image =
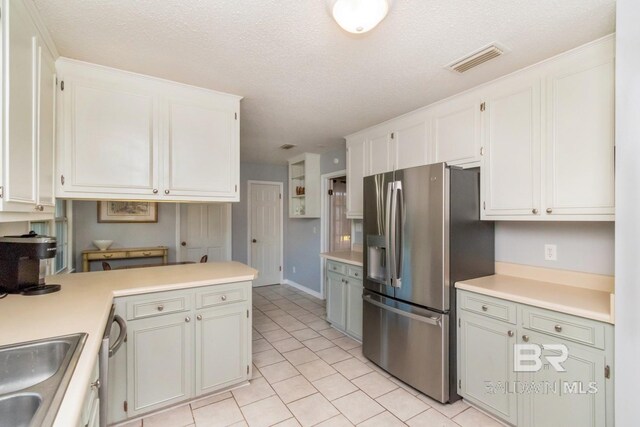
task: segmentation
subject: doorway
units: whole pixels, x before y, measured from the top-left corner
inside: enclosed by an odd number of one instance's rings
[[[283,184],[279,182],[255,181],[248,181],[248,264],[260,272],[253,283],[254,287],[281,283],[283,276],[283,202],[282,198]]]
[[[231,205],[227,203],[188,203],[179,205],[180,234],[179,239],[180,245],[178,259],[182,261],[200,262],[205,254],[208,262],[225,261],[231,260]]]
[[[328,245],[327,250],[331,252],[342,251],[349,251],[351,248],[351,224],[346,215],[346,197],[347,193],[346,176],[339,177],[328,179],[328,192],[327,190],[329,212],[328,241]]]

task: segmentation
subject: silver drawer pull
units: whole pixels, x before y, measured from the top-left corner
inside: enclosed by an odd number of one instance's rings
[[[354,276],[357,277],[358,277],[358,273],[354,273]]]
[[[226,295],[222,295],[221,298],[222,301],[226,301],[227,300],[227,296]]]
[[[482,305],[482,307],[481,307],[483,311],[486,311],[484,312],[488,311],[488,306],[486,305]]]
[[[157,310],[161,312],[162,311],[164,310],[164,305],[158,305],[157,308]]]
[[[562,332],[562,326],[558,325],[555,325],[554,330],[555,328],[555,331],[559,333]]]
[[[142,252],[142,255],[145,256],[150,256],[151,254],[151,252]]]

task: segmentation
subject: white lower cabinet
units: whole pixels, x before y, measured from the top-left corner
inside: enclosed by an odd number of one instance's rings
[[[251,375],[251,281],[116,298],[116,313],[127,319],[127,340],[110,361],[109,368],[109,399],[108,422],[115,423],[203,395],[225,389],[247,381]]]
[[[458,290],[458,392],[466,400],[505,422],[522,427],[548,427],[577,426],[592,427],[613,426],[613,382],[611,366],[613,362],[613,326],[604,323],[465,291]],[[519,348],[522,355],[538,356],[516,363],[515,353]],[[562,371],[553,367],[556,362],[560,364]],[[532,366],[524,369],[518,367]]]
[[[358,340],[362,340],[362,301],[363,285],[361,280],[362,274],[362,268],[355,266],[328,260],[326,267],[327,313],[327,319],[333,327],[350,335]]]

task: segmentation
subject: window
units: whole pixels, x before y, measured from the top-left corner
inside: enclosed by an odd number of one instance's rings
[[[55,258],[55,273],[58,273],[68,268],[68,227],[67,204],[65,200],[56,200],[55,213],[55,234],[57,241],[57,250]]]

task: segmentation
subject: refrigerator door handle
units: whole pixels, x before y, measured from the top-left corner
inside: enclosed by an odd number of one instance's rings
[[[393,279],[391,266],[392,252],[390,235],[392,222],[391,219],[391,206],[392,204],[393,182],[389,182],[387,188],[386,200],[385,215],[385,228],[384,232],[385,242],[385,261],[386,265],[385,272],[385,283],[389,286],[393,286]]]
[[[396,314],[436,326],[441,326],[442,322],[441,318],[433,316],[422,316],[399,309],[385,304],[374,299],[369,295],[363,295],[362,299],[366,302],[388,311],[392,312]]]
[[[397,181],[395,187],[395,200],[394,205],[395,211],[393,215],[394,217],[393,221],[396,225],[394,228],[394,241],[393,245],[394,267],[394,272],[396,280],[396,287],[400,288],[401,284],[403,251],[402,250],[403,246],[404,218],[404,205],[402,185],[402,181]],[[396,231],[399,235],[395,235]]]

